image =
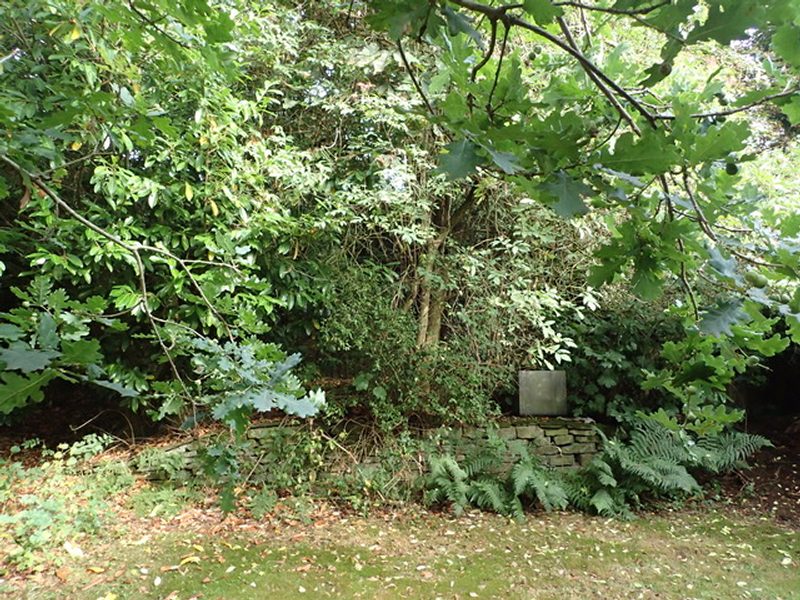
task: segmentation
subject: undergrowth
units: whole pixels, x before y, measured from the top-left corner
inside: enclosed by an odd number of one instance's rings
[[[135,477],[125,463],[114,461],[90,462],[92,458],[104,451],[112,441],[109,436],[92,434],[72,445],[61,444],[55,450],[41,449],[42,459],[37,466],[26,466],[15,458],[23,450],[41,445],[37,440],[25,443],[25,448],[13,447],[10,458],[0,460],[0,573],[11,567],[21,571],[37,571],[63,561],[65,553],[80,553],[79,543],[82,537],[97,534],[104,526],[110,516],[108,498],[132,486]]]
[[[502,460],[509,450],[496,441],[476,445],[471,453],[457,457],[451,452],[428,455],[429,472],[425,480],[425,499],[429,504],[449,503],[457,516],[470,506],[522,519],[525,507],[539,506],[547,510],[572,508],[605,516],[631,518],[634,510],[649,501],[686,498],[702,491],[695,475],[701,472],[720,473],[741,465],[746,458],[770,442],[766,438],[733,430],[693,437],[684,429],[673,430],[656,421],[644,418],[639,421],[626,440],[607,438],[600,432],[604,442],[602,451],[584,468],[569,470],[548,468],[523,448],[511,467]]]

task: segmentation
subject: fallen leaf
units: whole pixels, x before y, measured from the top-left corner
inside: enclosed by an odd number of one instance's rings
[[[105,568],[94,566],[90,566],[86,569],[92,572],[97,574],[105,572],[106,570]]]
[[[163,572],[174,571],[180,569],[179,565],[171,565],[167,566],[164,566],[160,567],[160,571]]]
[[[57,578],[64,582],[66,581],[68,577],[73,571],[68,567],[60,567],[62,568],[56,569],[55,574]]]
[[[73,544],[69,541],[65,541],[64,545],[64,549],[72,556],[80,558],[84,557],[84,553],[81,548]]]
[[[200,558],[196,556],[190,556],[183,558],[180,562],[180,566],[183,566],[190,563],[198,563],[200,562]]]

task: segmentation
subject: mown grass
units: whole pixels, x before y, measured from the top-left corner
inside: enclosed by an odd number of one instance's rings
[[[770,522],[714,509],[647,515],[629,523],[570,514],[533,514],[522,524],[491,515],[472,513],[460,519],[422,512],[349,519],[333,513],[307,526],[297,521],[276,528],[274,524],[241,521],[234,527],[193,529],[179,518],[171,530],[83,542],[84,557],[72,557],[60,567],[69,573],[57,582],[33,579],[25,588],[6,589],[7,598],[98,600],[138,598],[247,600],[254,599],[306,600],[310,598],[441,599],[494,598],[535,600],[603,599],[800,599],[800,534],[775,527]]]

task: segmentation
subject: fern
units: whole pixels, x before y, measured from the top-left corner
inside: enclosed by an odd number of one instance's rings
[[[425,495],[425,501],[429,504],[435,504],[447,501],[452,503],[454,512],[458,515],[462,514],[464,509],[469,505],[469,486],[467,482],[467,472],[461,468],[453,456],[449,455],[436,456],[431,454],[428,459],[430,472],[425,481],[426,490]]]
[[[566,491],[552,472],[543,468],[533,459],[529,457],[524,457],[515,464],[510,473],[510,485],[516,497],[532,497],[539,501],[548,512],[554,509],[564,509],[569,504]]]
[[[509,503],[505,491],[502,487],[502,483],[495,479],[483,478],[472,483],[470,487],[469,496],[473,504],[483,510],[491,510],[500,514],[508,514],[511,512]]]
[[[744,464],[745,460],[761,448],[772,445],[770,441],[762,436],[735,431],[730,431],[713,436],[707,436],[699,439],[694,451],[696,463],[700,466],[714,473],[723,472]]]

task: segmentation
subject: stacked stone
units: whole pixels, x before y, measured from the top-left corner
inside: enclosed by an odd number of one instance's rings
[[[524,443],[530,453],[539,457],[544,465],[553,467],[566,468],[587,465],[600,450],[601,440],[593,425],[582,420],[560,419],[538,419],[536,420],[526,420],[526,424],[502,427],[498,431],[498,435],[509,443],[509,448],[513,451]]]

